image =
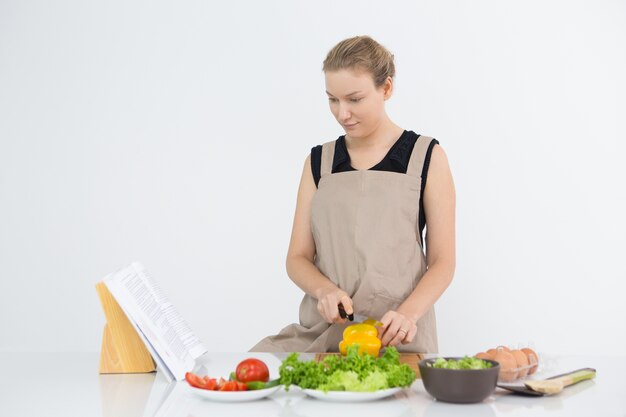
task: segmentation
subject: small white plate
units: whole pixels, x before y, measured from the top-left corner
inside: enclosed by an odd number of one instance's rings
[[[385,389],[372,392],[362,392],[340,391],[332,391],[324,392],[320,390],[304,389],[301,391],[312,397],[328,401],[339,402],[371,401],[384,398],[393,395],[403,389],[399,387]]]
[[[210,400],[224,402],[239,402],[252,401],[264,398],[272,394],[281,388],[282,385],[264,389],[243,391],[215,391],[196,388],[188,385],[188,388],[195,394]]]

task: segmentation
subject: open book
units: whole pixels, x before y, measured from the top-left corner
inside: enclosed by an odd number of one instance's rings
[[[193,332],[174,306],[164,295],[157,283],[148,276],[140,263],[134,262],[128,266],[105,277],[103,281],[106,286],[122,309],[150,352],[158,368],[168,380],[183,380],[186,372],[194,368],[196,359],[207,351],[200,340]]]

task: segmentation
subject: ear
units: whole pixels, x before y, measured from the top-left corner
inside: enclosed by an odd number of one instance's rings
[[[387,77],[387,79],[383,85],[384,99],[385,100],[386,100],[390,98],[393,92],[393,81],[391,77]]]

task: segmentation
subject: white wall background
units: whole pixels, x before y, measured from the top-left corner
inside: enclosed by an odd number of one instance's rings
[[[437,304],[440,350],[457,354],[473,353],[496,344],[531,344],[542,352],[625,354],[626,169],[624,164],[626,129],[626,3],[619,1],[434,1],[378,2],[373,1],[259,2],[157,1],[1,0],[0,9],[0,351],[99,351],[104,320],[93,285],[103,276],[137,259],[143,263],[212,351],[245,351],[261,338],[296,320],[301,291],[288,279],[284,266],[301,167],[311,147],[336,138],[343,133],[328,109],[321,66],[326,53],[338,40],[368,33],[396,54],[396,94],[388,103],[389,116],[402,127],[438,138],[449,157],[457,189],[458,265],[454,282]]]

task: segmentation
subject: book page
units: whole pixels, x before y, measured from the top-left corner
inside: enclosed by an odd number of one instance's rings
[[[195,364],[195,358],[206,351],[199,340],[179,314],[175,308],[163,294],[157,284],[146,275],[141,264],[135,262],[129,266],[106,277],[103,281],[133,324],[153,355],[158,365],[164,365],[176,380],[183,380],[186,372],[192,370]]]
[[[145,345],[150,352],[156,364],[157,368],[162,374],[169,383],[176,379],[172,372],[164,362],[160,355],[150,341],[145,335],[141,328],[132,320],[130,321],[133,325],[143,341]]]
[[[158,284],[147,275],[140,264],[136,262],[131,265],[139,272],[147,286],[151,291],[154,296],[156,301],[160,306],[161,314],[163,314],[165,319],[163,322],[168,324],[163,329],[165,332],[167,341],[179,349],[183,349],[196,359],[207,351],[201,341],[189,326],[172,303],[164,294]]]

